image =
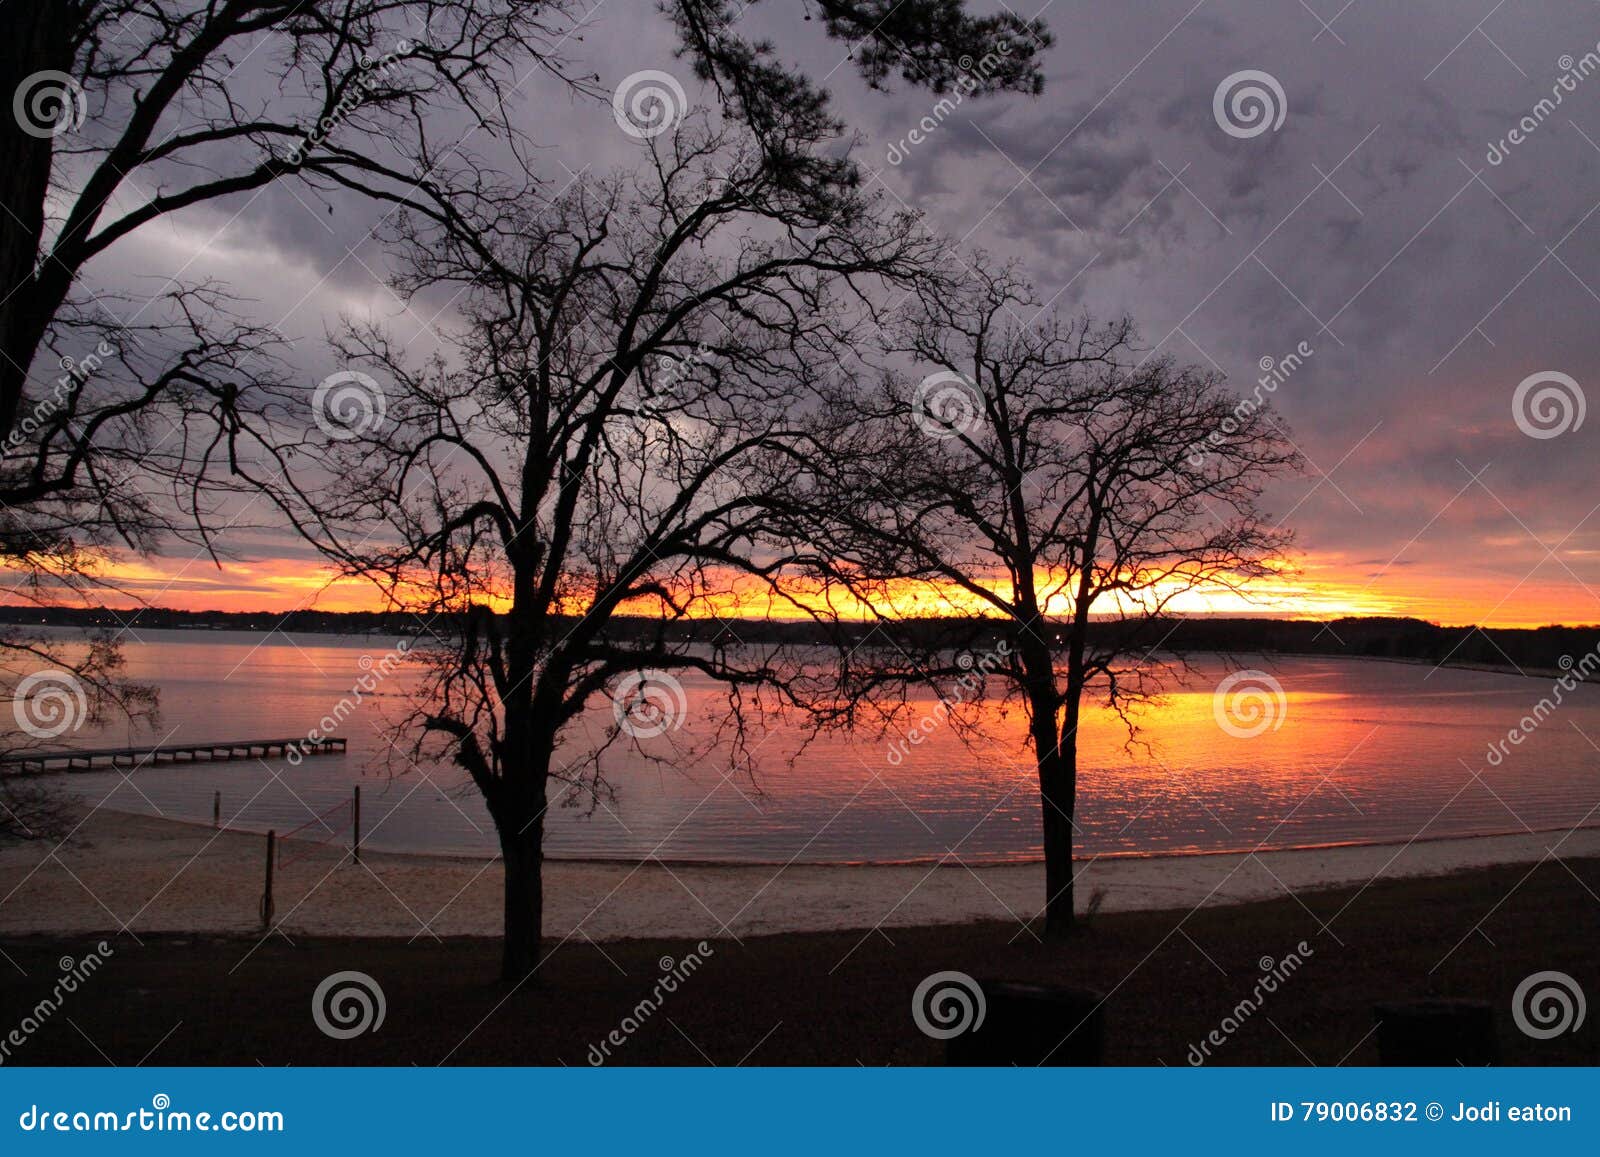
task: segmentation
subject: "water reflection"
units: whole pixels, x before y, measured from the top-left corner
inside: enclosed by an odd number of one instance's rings
[[[1229,668],[1205,660],[1156,707],[1142,714],[1134,746],[1121,719],[1103,708],[1087,711],[1080,740],[1080,854],[1199,852],[1544,829],[1594,821],[1600,787],[1600,687],[1582,686],[1496,768],[1484,755],[1550,688],[1545,680],[1372,661],[1287,658],[1258,662],[1283,688],[1281,724],[1246,739],[1218,726],[1213,690]],[[774,862],[908,861],[952,857],[978,864],[1038,856],[1038,803],[1019,710],[988,709],[980,720],[983,739],[966,743],[950,726],[936,726],[898,762],[887,757],[894,735],[823,735],[801,751],[797,735],[780,727],[753,736],[759,775],[727,774],[725,759],[703,756],[723,702],[718,688],[688,676],[688,723],[643,745],[664,764],[618,745],[603,760],[616,798],[555,807],[548,822],[550,855]],[[241,828],[295,827],[363,782],[368,845],[380,849],[492,855],[496,841],[481,802],[456,768],[432,764],[412,768],[395,746],[405,675],[365,703],[341,729],[351,739],[352,755],[308,761],[299,768],[252,762],[147,769],[128,779],[107,772],[71,777],[70,786],[93,804],[210,822],[213,790],[223,791],[225,813]],[[385,641],[150,631],[128,645],[130,675],[159,683],[163,691],[162,737],[168,742],[299,733],[318,721],[361,674],[360,657],[381,655]],[[583,723],[592,737],[612,719],[609,704],[599,704]],[[118,742],[124,737],[114,728],[80,742]],[[700,756],[687,768],[667,765],[686,753]]]

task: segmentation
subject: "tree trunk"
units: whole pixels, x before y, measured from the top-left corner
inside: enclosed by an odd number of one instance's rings
[[[1075,770],[1058,750],[1039,758],[1039,770],[1043,823],[1043,845],[1046,875],[1045,935],[1047,939],[1057,939],[1071,932],[1075,922],[1075,891],[1073,877]]]
[[[1061,733],[1057,730],[1060,702],[1055,690],[1048,653],[1036,659],[1036,670],[1030,681],[1031,719],[1030,728],[1037,764],[1041,799],[1042,831],[1046,874],[1045,937],[1058,938],[1071,931],[1075,917],[1072,855],[1074,846],[1075,771],[1075,744],[1064,752]]]
[[[543,905],[542,858],[543,815],[538,813],[534,818],[500,825],[500,839],[504,865],[504,915],[502,979],[515,985],[527,981],[540,963]]]
[[[0,204],[8,207],[0,216],[0,281],[6,290],[0,305],[0,393],[0,438],[10,437],[17,422],[28,370],[54,305],[35,283],[35,266],[44,229],[45,198],[55,142],[30,112],[28,99],[41,89],[38,73],[70,69],[69,7],[57,3],[16,5],[7,9],[7,32],[0,40],[0,92],[8,101],[23,100],[21,115],[9,106],[0,120]],[[52,113],[58,106],[33,107],[33,113]],[[24,118],[36,131],[25,131]]]
[[[554,739],[543,735],[526,740],[524,759],[505,768],[505,778],[485,797],[499,836],[504,868],[502,979],[515,985],[529,982],[540,963],[543,908],[543,849],[549,761]],[[530,728],[508,726],[508,732],[527,737]]]

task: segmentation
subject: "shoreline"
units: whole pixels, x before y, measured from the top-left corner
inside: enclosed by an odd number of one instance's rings
[[[1019,922],[1036,916],[1043,893],[1043,864],[771,865],[553,860],[546,862],[545,935],[615,941],[642,937],[741,938],[747,935],[962,924],[991,920]],[[79,836],[62,847],[15,845],[0,850],[0,936],[110,932],[259,933],[265,856],[260,835],[102,810],[85,817]],[[1552,856],[1600,856],[1600,827],[1495,836],[1417,838],[1406,844],[1361,844],[1297,850],[1093,858],[1075,862],[1079,909],[1113,913],[1224,906],[1405,877],[1438,877],[1483,867],[1538,863]],[[440,938],[497,936],[501,927],[503,873],[497,860],[365,851],[359,865],[340,850],[320,849],[275,871],[275,927],[285,933],[319,936]]]

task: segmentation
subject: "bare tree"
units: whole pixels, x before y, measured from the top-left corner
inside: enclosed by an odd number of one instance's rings
[[[8,754],[55,745],[61,736],[109,718],[125,720],[132,729],[151,724],[157,719],[156,688],[127,679],[123,671],[124,657],[113,633],[98,630],[84,639],[32,638],[13,632],[0,647],[0,700],[6,703],[11,724],[0,735],[0,753]],[[76,810],[70,798],[37,779],[15,772],[0,772],[0,843],[12,840],[62,839],[71,833]]]
[[[537,967],[543,908],[542,855],[552,780],[600,790],[598,754],[565,769],[554,758],[588,704],[610,695],[618,706],[605,745],[658,729],[660,717],[637,723],[657,694],[677,695],[676,672],[695,671],[726,683],[735,711],[799,703],[805,671],[767,649],[695,645],[682,625],[714,615],[760,614],[775,603],[806,613],[784,578],[797,560],[764,532],[766,513],[786,496],[813,445],[819,377],[862,338],[885,281],[909,282],[932,263],[938,248],[910,214],[894,213],[847,182],[799,182],[779,157],[807,156],[833,140],[811,117],[800,117],[778,149],[732,121],[714,129],[699,115],[647,144],[647,162],[636,177],[583,178],[551,199],[528,187],[457,200],[448,217],[409,216],[398,229],[402,292],[448,289],[464,318],[446,355],[416,366],[381,331],[353,328],[340,343],[356,377],[329,433],[286,445],[247,426],[231,443],[231,468],[274,495],[298,528],[346,574],[373,580],[391,606],[412,611],[437,639],[419,721],[472,776],[497,827],[505,866],[505,978],[522,981]],[[293,491],[271,486],[293,456]],[[275,428],[286,428],[304,397],[294,396]]]
[[[128,237],[170,214],[290,179],[316,195],[342,189],[392,202],[437,193],[454,172],[475,169],[463,132],[515,138],[504,101],[532,69],[546,70],[581,91],[600,93],[597,79],[574,72],[570,38],[581,29],[580,6],[561,0],[65,0],[7,6],[7,34],[0,46],[0,86],[15,113],[0,124],[0,338],[0,503],[7,512],[0,544],[13,567],[57,564],[79,574],[83,539],[97,546],[106,532],[137,547],[140,533],[169,529],[153,505],[117,482],[129,472],[95,468],[98,460],[147,461],[156,409],[171,399],[166,386],[196,382],[219,393],[242,384],[219,375],[157,372],[134,383],[119,363],[148,304],[125,309],[84,279],[89,264]],[[879,81],[897,64],[917,83],[946,85],[948,73],[933,66],[1004,34],[1018,42],[1002,70],[984,78],[983,90],[1037,87],[1036,54],[1049,40],[1038,21],[968,16],[950,0],[914,0],[891,22],[874,0],[832,0],[823,6],[830,35],[865,40],[859,67]],[[742,95],[729,103],[766,128],[771,105],[804,103],[822,118],[826,95],[775,60],[770,46],[738,37],[734,8],[717,0],[678,0],[665,6],[701,71]],[[215,287],[199,311],[197,295],[172,305],[194,332],[172,362],[244,336],[214,334]],[[96,363],[93,374],[62,378],[59,360]]]
[[[923,378],[891,372],[878,387],[836,391],[835,410],[860,413],[861,421],[808,475],[816,489],[796,499],[796,528],[822,515],[812,532],[824,546],[825,573],[886,619],[907,605],[986,617],[978,635],[1006,642],[992,675],[1025,709],[1041,794],[1047,931],[1057,935],[1071,927],[1078,728],[1085,693],[1099,693],[1132,724],[1127,712],[1160,690],[1160,666],[1153,662],[1173,601],[1193,592],[1236,590],[1271,572],[1290,540],[1257,505],[1264,482],[1297,461],[1269,409],[1226,393],[1219,377],[1160,357],[1138,358],[1132,323],[1068,319],[1040,307],[1028,286],[1009,270],[973,274],[961,293],[922,291],[889,341],[892,353],[914,362]],[[946,650],[913,647],[901,640],[872,661],[858,654],[851,695],[867,697],[915,679],[936,682],[971,672]]]
[[[586,5],[554,0],[10,0],[0,43],[0,92],[11,114],[0,119],[0,564],[14,581],[12,595],[48,602],[115,591],[105,563],[115,549],[147,550],[165,536],[184,535],[215,552],[218,519],[196,484],[195,459],[251,405],[240,397],[271,372],[279,334],[236,316],[224,286],[185,283],[182,269],[160,270],[165,286],[139,301],[119,297],[95,276],[95,262],[170,215],[226,201],[231,208],[277,182],[290,182],[312,204],[345,193],[390,206],[416,201],[447,217],[453,185],[472,186],[481,164],[471,140],[522,141],[506,103],[532,72],[544,71],[580,93],[600,96],[607,86],[574,63]],[[827,34],[859,44],[857,66],[877,84],[898,67],[914,85],[948,86],[951,63],[1009,37],[1004,67],[980,78],[979,92],[1038,88],[1038,54],[1050,40],[1038,20],[970,16],[953,0],[828,0],[822,4]],[[803,107],[818,124],[828,121],[826,94],[780,61],[769,44],[739,35],[740,9],[721,0],[672,0],[661,6],[701,75],[714,78],[729,110],[781,147],[785,117]],[[0,646],[79,673],[91,695],[110,693],[93,664],[78,668],[44,636],[5,632]],[[794,178],[833,181],[845,166],[823,157]]]
[[[162,217],[289,179],[313,190],[404,191],[416,183],[416,160],[426,152],[428,115],[442,103],[488,110],[474,119],[494,127],[513,61],[551,57],[563,7],[474,0],[356,0],[184,2],[180,0],[78,0],[7,7],[8,32],[0,51],[0,77],[13,114],[0,124],[0,404],[0,549],[8,567],[61,587],[93,582],[93,563],[108,543],[148,549],[154,536],[174,530],[173,505],[149,493],[151,483],[171,482],[182,500],[188,419],[222,409],[247,385],[275,335],[232,318],[220,286],[185,284],[178,269],[163,289],[140,302],[118,298],[88,275],[94,261]]]
[[[0,41],[0,89],[9,115],[0,119],[0,552],[10,596],[50,605],[72,597],[88,603],[120,592],[109,560],[117,549],[144,552],[175,534],[210,548],[205,527],[216,510],[198,488],[193,463],[255,382],[271,375],[277,332],[241,318],[225,288],[166,269],[156,292],[128,298],[103,282],[96,263],[171,215],[292,180],[314,198],[337,189],[396,195],[415,184],[417,158],[428,156],[428,125],[441,106],[482,109],[468,123],[497,129],[514,62],[540,59],[559,72],[552,46],[568,25],[563,5],[474,0],[62,0],[5,6],[6,34]],[[7,747],[65,741],[76,729],[111,712],[136,725],[152,717],[154,690],[125,679],[114,633],[88,639],[10,627],[0,634],[0,684],[9,692],[16,728],[6,728]],[[51,830],[37,793],[12,785],[8,804],[18,834]]]
[[[10,842],[49,839],[59,839],[71,830],[73,810],[70,804],[60,793],[52,791],[39,782],[15,776],[7,776],[0,780],[0,845]]]

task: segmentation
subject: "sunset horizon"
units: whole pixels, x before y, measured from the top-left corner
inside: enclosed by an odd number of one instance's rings
[[[1600,592],[1575,581],[1525,582],[1510,599],[1502,586],[1489,576],[1466,579],[1459,575],[1447,583],[1407,567],[1388,574],[1360,570],[1359,565],[1301,559],[1301,581],[1258,580],[1246,594],[1200,594],[1173,608],[1173,614],[1322,621],[1361,617],[1414,618],[1445,627],[1489,627],[1531,629],[1546,626],[1582,626],[1600,622]],[[146,559],[136,564],[106,566],[99,572],[108,586],[97,593],[103,606],[124,611],[153,606],[174,610],[282,614],[289,611],[372,612],[393,609],[367,579],[337,578],[327,569],[287,562],[231,560],[218,567],[208,559],[183,558],[174,560]],[[775,603],[770,617],[782,619],[805,617],[793,607]],[[765,613],[740,613],[736,603],[720,617],[764,619]],[[74,597],[62,592],[40,605],[75,606]],[[928,604],[924,612],[931,616],[962,613]],[[688,617],[710,617],[713,611],[696,606]],[[0,594],[0,602],[27,606],[27,601]],[[490,604],[503,611],[506,599],[491,599]],[[1440,585],[1455,586],[1453,594],[1439,591]]]

